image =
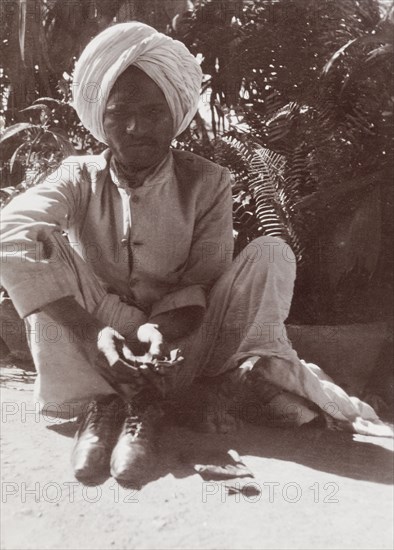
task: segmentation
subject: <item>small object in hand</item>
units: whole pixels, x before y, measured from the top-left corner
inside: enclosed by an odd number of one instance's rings
[[[170,374],[172,368],[181,364],[184,360],[179,349],[175,349],[170,351],[170,357],[161,359],[154,359],[149,365],[155,373],[162,375]]]
[[[163,395],[165,394],[165,385],[163,377],[173,372],[175,366],[180,365],[184,360],[179,349],[171,350],[169,358],[158,359],[154,358],[148,354],[141,356],[134,356],[125,345],[122,351],[123,357],[109,368],[105,366],[100,368],[101,374],[114,389],[121,394],[123,393],[120,384],[128,384],[134,386],[135,390],[139,390],[146,386],[147,382],[151,384]]]

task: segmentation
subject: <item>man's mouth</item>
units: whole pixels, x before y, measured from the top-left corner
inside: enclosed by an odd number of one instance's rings
[[[153,147],[155,143],[143,141],[145,142],[135,142],[127,144],[127,147],[136,148],[149,147]]]

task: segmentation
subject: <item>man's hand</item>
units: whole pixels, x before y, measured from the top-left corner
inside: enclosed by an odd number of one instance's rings
[[[142,342],[149,345],[149,350],[144,356],[135,356],[132,351],[127,345],[125,339],[116,331],[110,327],[106,327],[100,331],[98,342],[100,354],[97,362],[103,376],[113,386],[123,383],[131,385],[137,390],[152,384],[161,395],[165,395],[166,391],[170,387],[183,361],[178,349],[168,353],[168,357],[164,360],[164,351],[166,347],[161,334],[154,325],[146,324],[141,326],[139,336]],[[120,387],[117,391],[122,391]]]
[[[127,346],[125,338],[112,328],[107,326],[99,332],[97,340],[97,346],[99,353],[97,364],[103,375],[109,382],[116,383],[126,383],[134,385],[137,390],[146,385],[147,378],[142,370],[137,365],[137,359],[134,355],[131,349]]]
[[[98,334],[97,341],[97,348],[104,356],[111,367],[115,365],[118,362],[132,361],[134,357],[133,353],[127,345],[124,337],[111,327],[107,326],[102,329]]]
[[[100,372],[113,386],[124,383],[131,384],[140,389],[150,383],[162,390],[164,372],[174,374],[180,366],[179,360],[170,360],[171,367],[160,368],[156,371],[152,370],[148,365],[162,358],[170,358],[170,347],[166,344],[167,332],[164,337],[160,325],[153,323],[147,323],[139,327],[137,334],[139,341],[148,346],[148,352],[142,357],[134,355],[133,350],[129,348],[124,337],[111,327],[105,326],[79,305],[73,297],[65,297],[46,305],[43,309],[53,320],[63,326],[72,328],[76,343],[80,342],[84,346],[89,346],[91,353],[97,355],[95,363]],[[163,323],[164,330],[167,323]],[[163,318],[168,318],[164,313]],[[167,334],[173,334],[170,330]]]
[[[167,351],[168,351],[168,347],[165,342],[162,334],[159,330],[157,324],[145,323],[138,328],[137,333],[137,337],[140,342],[149,346],[147,354],[152,360],[157,358],[164,357]]]

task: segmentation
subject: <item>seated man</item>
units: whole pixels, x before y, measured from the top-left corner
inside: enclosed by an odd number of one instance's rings
[[[28,337],[37,372],[36,396],[42,406],[71,417],[84,410],[72,458],[76,476],[87,480],[110,468],[115,478],[133,481],[154,457],[151,446],[155,422],[152,408],[159,398],[183,393],[197,376],[215,377],[226,372],[234,384],[252,383],[264,402],[272,401],[282,408],[292,403],[297,406],[296,425],[311,421],[317,415],[307,406],[310,401],[348,426],[362,418],[379,423],[372,408],[348,396],[316,367],[301,362],[286,337],[284,322],[290,309],[295,273],[295,258],[288,245],[279,239],[265,236],[251,243],[233,262],[232,202],[229,170],[190,153],[170,149],[171,140],[187,128],[197,109],[202,75],[198,63],[185,46],[143,24],[134,22],[111,26],[89,42],[76,65],[73,86],[74,106],[84,126],[100,141],[109,146],[102,155],[69,157],[52,176],[15,199],[2,212],[3,241],[2,280],[20,314],[26,321]],[[162,377],[158,360],[179,347],[185,360],[169,362]],[[138,362],[134,357],[146,352],[146,357]]]

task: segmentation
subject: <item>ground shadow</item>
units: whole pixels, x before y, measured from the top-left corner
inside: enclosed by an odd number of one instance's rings
[[[297,463],[319,471],[330,473],[339,476],[385,484],[391,484],[393,480],[393,453],[384,446],[390,445],[390,440],[371,437],[359,437],[349,433],[329,430],[324,427],[281,428],[267,425],[258,425],[243,421],[238,422],[238,429],[229,433],[201,433],[189,428],[207,428],[211,418],[220,419],[220,423],[216,427],[222,428],[225,420],[235,417],[228,414],[230,401],[212,388],[212,384],[200,383],[194,385],[193,389],[183,398],[172,399],[162,403],[162,408],[165,414],[160,426],[157,447],[158,460],[155,470],[146,471],[144,476],[139,479],[140,487],[169,474],[179,478],[194,475],[194,464],[226,464],[228,450],[234,449],[241,455],[274,459],[291,463]],[[76,421],[64,421],[47,427],[65,437],[73,437],[77,427]],[[241,404],[245,396],[236,397]],[[253,422],[260,422],[261,418],[257,415]],[[237,427],[235,420],[232,429]],[[246,419],[253,419],[249,414]]]
[[[356,441],[353,434],[341,432],[332,432],[326,429],[312,428],[308,430],[296,429],[271,428],[264,426],[244,425],[241,431],[231,434],[198,434],[180,427],[169,426],[161,438],[162,452],[174,475],[183,471],[193,471],[193,464],[212,464],[214,457],[225,455],[229,449],[234,449],[242,456],[246,455],[264,458],[270,458],[290,462],[295,462],[316,470],[334,474],[339,476],[385,484],[391,484],[393,480],[393,452],[371,441]]]
[[[157,467],[153,470],[147,471],[139,481],[139,488],[170,473],[179,479],[195,474],[194,464],[225,464],[228,450],[235,449],[240,455],[274,459],[291,463],[297,463],[316,470],[354,479],[386,484],[393,483],[393,453],[381,446],[382,439],[373,437],[360,441],[356,441],[357,436],[348,433],[330,431],[324,428],[296,429],[277,428],[245,424],[234,433],[226,434],[198,433],[184,426],[177,425],[171,418],[163,423],[157,445],[158,454]],[[66,437],[74,437],[77,423],[66,421],[46,428]],[[96,484],[101,484],[111,475],[108,471],[108,475],[97,480]],[[128,487],[127,483],[121,485]]]
[[[78,424],[76,420],[72,420],[68,421],[61,421],[57,423],[46,426],[48,430],[53,431],[61,435],[66,437],[73,438],[77,430]]]

